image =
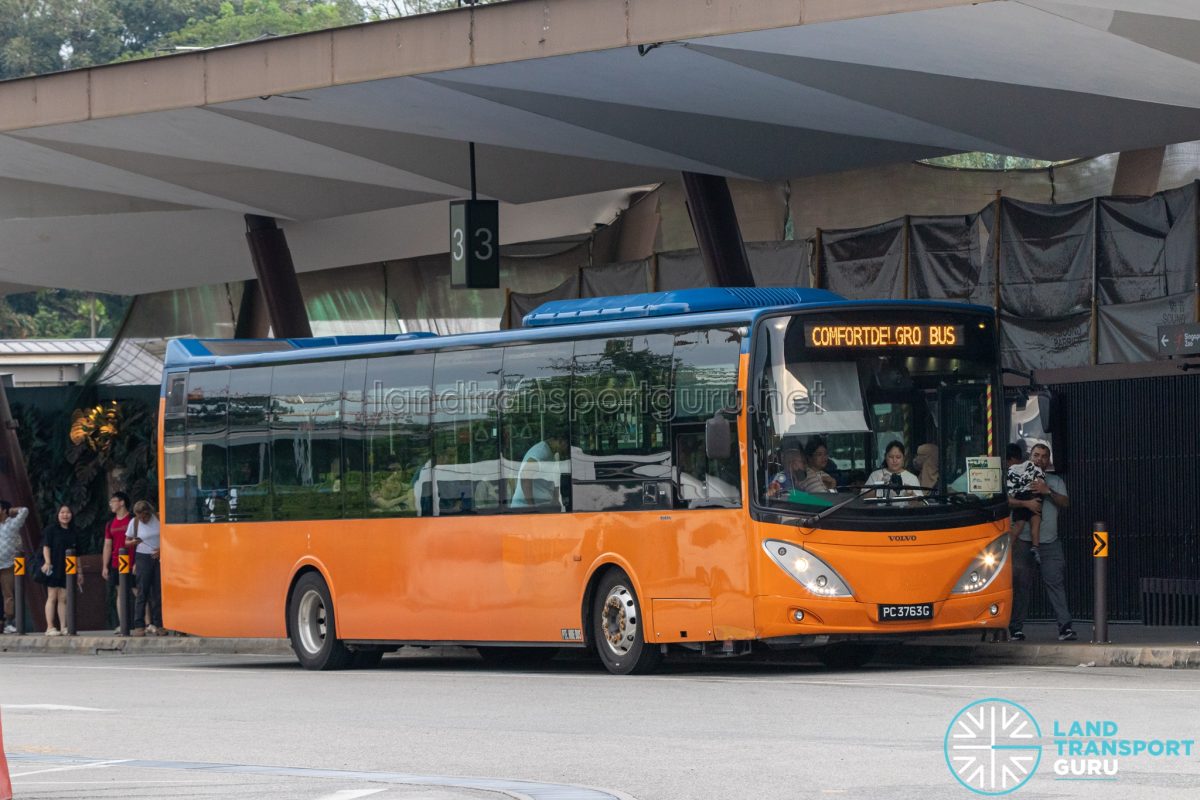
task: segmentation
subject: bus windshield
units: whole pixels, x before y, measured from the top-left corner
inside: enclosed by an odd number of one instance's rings
[[[987,316],[924,309],[919,312],[862,310],[827,314],[772,317],[763,321],[751,384],[758,397],[752,419],[756,451],[754,484],[760,505],[783,512],[809,514],[843,503],[850,516],[930,515],[966,505],[989,505],[1003,498],[996,409],[998,402],[993,324]]]

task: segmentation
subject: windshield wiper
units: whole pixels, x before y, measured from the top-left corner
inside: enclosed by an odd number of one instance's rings
[[[879,483],[847,488],[863,489],[850,498],[843,500],[812,516],[801,519],[799,524],[804,527],[809,527],[816,531],[822,521],[853,502],[862,498],[868,494],[882,490],[897,490],[897,486],[890,483]],[[903,490],[930,491],[922,487],[903,486]],[[904,500],[923,499],[913,497],[907,498],[897,497],[896,500]]]

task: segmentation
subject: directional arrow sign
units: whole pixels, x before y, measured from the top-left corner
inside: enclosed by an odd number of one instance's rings
[[[1158,343],[1158,353],[1159,357],[1182,356],[1195,356],[1200,355],[1200,324],[1194,323],[1162,325],[1157,327]]]

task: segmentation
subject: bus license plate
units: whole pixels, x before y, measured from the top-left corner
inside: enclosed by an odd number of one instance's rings
[[[909,604],[905,605],[879,604],[878,618],[880,622],[920,620],[933,619],[933,604],[928,602],[923,604]]]

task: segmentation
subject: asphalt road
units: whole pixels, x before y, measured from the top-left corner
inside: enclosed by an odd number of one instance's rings
[[[1200,672],[1183,670],[1067,668],[885,668],[833,673],[815,665],[732,661],[670,664],[660,675],[619,679],[585,663],[559,663],[537,670],[493,670],[472,658],[387,658],[377,671],[305,673],[292,660],[250,656],[51,656],[0,654],[0,697],[5,745],[18,798],[175,797],[450,800],[523,796],[543,800],[703,800],[711,798],[969,798],[975,796],[951,774],[946,735],[960,709],[991,696],[1017,703],[1040,724],[1042,759],[1018,798],[1194,798],[1200,795],[1200,752],[1192,745],[1189,755],[1120,757],[1116,775],[1056,776],[1055,728],[1068,732],[1071,721],[1106,721],[1117,726],[1096,729],[1116,740],[1200,740]]]

